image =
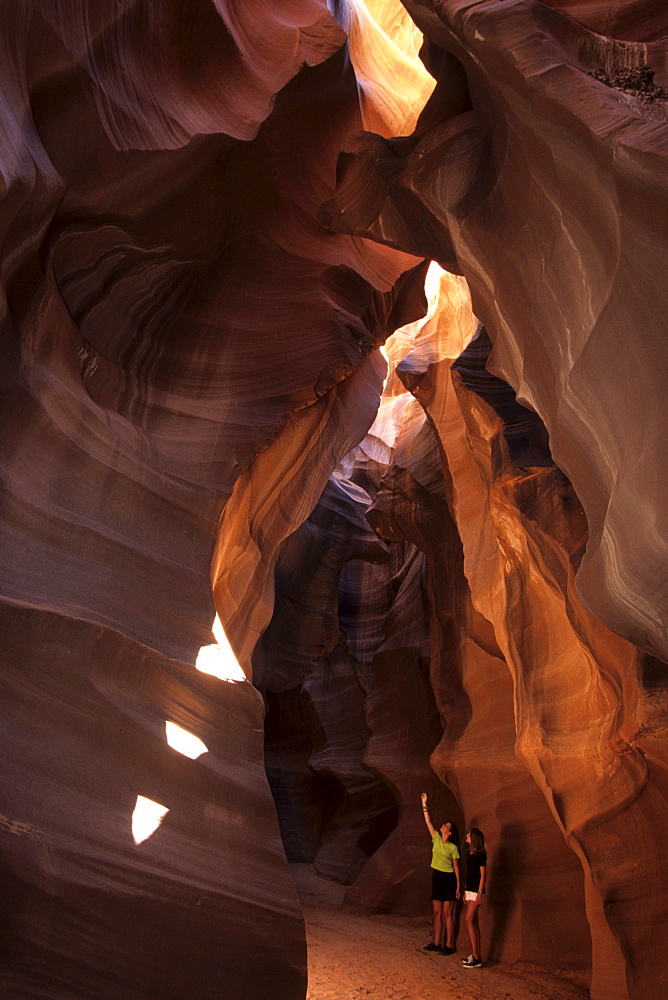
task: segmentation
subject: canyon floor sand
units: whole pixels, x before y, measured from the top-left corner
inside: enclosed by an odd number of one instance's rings
[[[406,918],[389,914],[366,916],[351,913],[340,908],[340,897],[334,888],[324,897],[302,873],[297,880],[306,923],[309,958],[309,981],[307,1000],[586,1000],[589,996],[585,974],[572,972],[555,975],[540,967],[524,963],[513,965],[489,964],[480,969],[464,969],[461,962],[469,950],[447,957],[426,953],[421,949],[431,936],[428,918]]]

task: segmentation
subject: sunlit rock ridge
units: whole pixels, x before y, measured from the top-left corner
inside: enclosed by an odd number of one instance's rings
[[[418,795],[427,789],[434,812],[485,830],[491,856],[483,947],[489,959],[591,967],[593,1000],[644,1000],[668,990],[665,953],[668,837],[665,477],[668,10],[660,0],[278,0],[270,5],[244,0],[17,0],[0,8],[1,339],[0,678],[0,998],[135,1000],[305,1000],[306,940],[289,860],[347,885],[346,905],[368,911],[428,912],[428,861]]]

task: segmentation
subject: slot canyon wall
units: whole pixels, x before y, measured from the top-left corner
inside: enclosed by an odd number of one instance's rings
[[[405,0],[284,0],[268,5],[236,0],[19,0],[0,8],[2,300],[0,755],[0,997],[300,1000],[306,989],[305,937],[288,858],[347,885],[346,904],[368,911],[423,912],[429,855],[417,799],[426,788],[434,811],[486,831],[492,861],[484,945],[491,959],[591,966],[594,1000],[636,1000],[668,986],[663,945],[668,920],[666,552],[662,533],[665,375],[668,14],[659,0]],[[175,729],[200,741],[179,753]],[[142,830],[140,806],[155,817]]]

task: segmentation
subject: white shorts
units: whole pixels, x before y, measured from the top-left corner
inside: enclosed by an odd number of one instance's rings
[[[473,891],[465,890],[464,897],[464,901],[467,902],[471,901],[474,902],[479,898],[477,893]]]

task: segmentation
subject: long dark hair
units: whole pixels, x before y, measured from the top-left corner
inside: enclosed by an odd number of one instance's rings
[[[469,830],[470,844],[470,853],[477,854],[485,852],[485,842],[483,832],[478,828],[472,826]]]
[[[457,846],[458,850],[460,849],[460,837],[458,828],[456,822],[450,822],[450,834],[449,841]]]

